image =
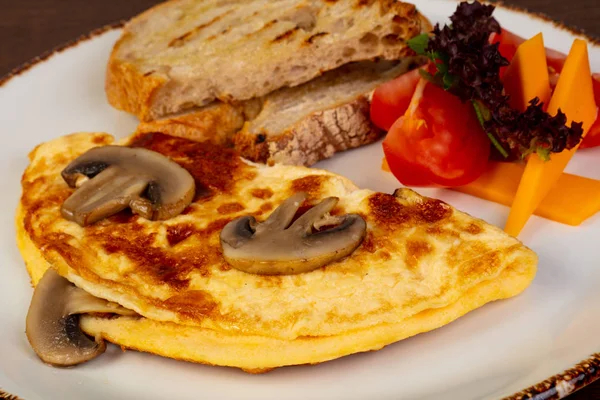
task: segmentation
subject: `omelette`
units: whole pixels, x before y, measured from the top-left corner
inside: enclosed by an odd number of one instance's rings
[[[436,329],[489,302],[521,294],[534,278],[537,264],[535,253],[501,230],[439,201],[402,187],[392,194],[361,190],[344,177],[322,170],[294,166],[253,164],[241,158],[233,150],[156,133],[137,134],[118,144],[159,153],[189,172],[195,184],[190,203],[179,214],[156,220],[127,209],[86,224],[65,215],[64,204],[75,192],[61,175],[68,166],[91,149],[115,144],[112,136],[104,133],[80,133],[61,137],[38,146],[30,154],[30,163],[22,178],[22,195],[16,216],[18,244],[34,286],[53,271],[72,289],[106,304],[98,310],[88,306],[77,321],[81,330],[100,344],[105,340],[127,348],[194,362],[240,368],[248,372],[260,372],[283,366],[318,363],[359,352],[370,351],[414,335]],[[352,236],[353,244],[335,258],[320,262],[307,270],[279,269],[276,274],[239,267],[223,238],[230,227],[248,220],[247,226],[265,226],[287,207],[289,218],[272,237],[285,234],[288,225],[325,203],[329,204],[308,229],[319,230],[335,237],[349,228],[330,227],[351,216],[362,233]],[[244,255],[256,261],[285,256],[300,239],[293,235]]]

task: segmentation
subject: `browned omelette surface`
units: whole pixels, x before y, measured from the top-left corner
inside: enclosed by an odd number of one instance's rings
[[[126,212],[84,228],[61,217],[60,206],[72,191],[60,177],[60,171],[73,159],[92,147],[112,143],[112,137],[106,134],[75,134],[40,145],[30,154],[31,164],[23,175],[23,193],[19,215],[26,233],[48,262],[64,276],[93,295],[115,301],[151,319],[225,331],[231,334],[258,335],[289,340],[302,337],[328,336],[402,321],[426,310],[445,307],[458,301],[470,302],[462,296],[479,285],[497,279],[515,279],[513,296],[524,289],[534,278],[537,258],[533,252],[497,228],[458,211],[441,201],[422,197],[407,189],[400,190],[396,196],[358,189],[345,178],[320,170],[285,166],[265,167],[244,162],[232,151],[216,146],[158,134],[145,134],[134,139],[132,145],[145,147],[170,157],[192,173],[197,183],[197,198],[182,215],[167,221],[149,221]],[[341,199],[333,213],[360,213],[369,226],[366,239],[351,256],[320,269],[300,275],[270,277],[247,274],[229,267],[222,257],[219,242],[219,232],[227,222],[241,215],[250,214],[261,220],[288,197],[299,190],[309,193],[306,207],[327,196],[337,196]],[[473,308],[483,302],[473,298]],[[496,294],[491,300],[508,296]]]

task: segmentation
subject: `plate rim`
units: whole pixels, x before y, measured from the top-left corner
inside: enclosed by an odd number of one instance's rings
[[[25,400],[17,396],[6,392],[1,389],[0,390],[0,399],[5,400]]]
[[[600,379],[600,352],[591,355],[586,359],[566,370],[509,396],[503,398],[502,400],[519,400],[523,399],[542,400],[555,400],[562,399],[584,387]],[[32,68],[48,60],[58,54],[111,31],[122,28],[129,20],[122,19],[95,29],[57,46],[17,66],[0,78],[0,89],[13,78],[23,75]],[[526,8],[500,1],[493,2],[478,0],[485,3],[514,12],[523,14],[552,24],[555,28],[566,31],[574,35],[585,38],[591,46],[600,47],[600,38],[588,33],[582,29],[552,18],[545,13],[531,11]],[[24,400],[23,398],[5,391],[0,386],[0,400]],[[453,0],[457,3],[462,0]]]

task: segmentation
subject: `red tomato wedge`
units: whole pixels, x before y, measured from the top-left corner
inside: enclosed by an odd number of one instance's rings
[[[407,112],[394,123],[383,142],[383,148],[390,170],[401,183],[407,186],[427,186],[450,187],[468,184],[478,178],[485,169],[490,151],[490,141],[480,126],[471,103],[462,103],[458,98],[442,89],[420,78]]]
[[[397,119],[401,117],[406,112],[420,77],[418,69],[415,69],[377,87],[373,94],[370,107],[370,119],[376,126],[386,131],[388,131]]]

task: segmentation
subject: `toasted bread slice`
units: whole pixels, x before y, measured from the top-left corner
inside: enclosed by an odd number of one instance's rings
[[[421,32],[422,19],[413,5],[393,0],[279,0],[275,1],[255,0],[174,0],[159,5],[141,14],[127,24],[121,37],[114,47],[107,69],[106,90],[109,102],[115,107],[137,115],[141,120],[150,120],[191,108],[205,106],[216,100],[228,102],[245,100],[262,96],[279,88],[298,85],[349,62],[380,58],[394,60],[411,53],[405,41]]]
[[[256,162],[309,166],[338,152],[370,143],[380,138],[383,132],[372,124],[369,117],[369,96],[378,85],[402,74],[419,63],[417,58],[405,58],[400,62],[390,61],[353,63],[340,67],[306,83],[292,88],[283,88],[250,102],[231,104],[218,102],[194,111],[154,121],[139,123],[138,133],[161,132],[198,141],[209,141],[219,145],[232,144],[246,158]]]

